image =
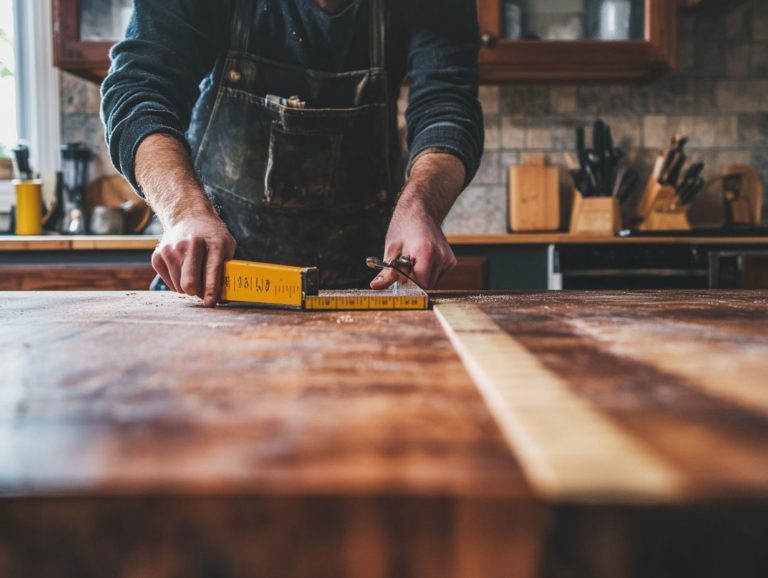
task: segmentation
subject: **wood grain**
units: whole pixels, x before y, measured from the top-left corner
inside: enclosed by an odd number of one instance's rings
[[[539,492],[552,497],[551,485],[541,480],[541,458],[557,464],[557,437],[572,453],[569,458],[589,464],[596,477],[588,486],[601,495],[591,499],[608,503],[624,492],[635,495],[639,480],[622,481],[620,473],[608,478],[589,458],[605,451],[603,467],[629,468],[636,455],[632,450],[607,452],[610,446],[628,438],[642,445],[656,460],[672,468],[685,491],[677,496],[678,501],[768,499],[768,332],[768,294],[764,292],[681,292],[557,293],[496,296],[473,300],[483,313],[483,332],[497,336],[500,326],[508,340],[499,346],[498,357],[506,359],[505,374],[480,377],[495,387],[512,387],[522,395],[504,399],[530,435],[507,435]],[[554,391],[557,395],[547,398],[548,407],[561,402],[570,404],[551,422],[537,416],[537,399]],[[592,448],[579,435],[607,420],[613,424],[614,432],[595,440]],[[557,490],[565,498],[583,485],[582,472],[567,473]],[[480,362],[488,348],[476,344],[468,355],[489,374],[493,371]],[[647,500],[675,495],[663,485],[648,488]],[[462,334],[464,322],[453,328],[463,342],[474,337]],[[438,306],[438,310],[467,306],[448,302]],[[506,432],[512,427],[504,415],[498,420]],[[597,413],[584,414],[584,403]],[[611,491],[601,484],[617,482]]]
[[[550,517],[547,508],[532,500],[521,473],[484,404],[431,312],[383,313],[313,313],[269,311],[239,307],[201,308],[194,299],[163,293],[52,293],[0,294],[0,516],[0,576],[93,577],[173,576],[237,578],[247,576],[426,578],[506,578],[512,566],[520,578],[535,578]]]
[[[678,501],[685,493],[685,483],[674,467],[646,450],[641,443],[604,416],[587,401],[570,391],[565,380],[545,368],[536,357],[502,329],[475,304],[446,303],[434,309],[516,454],[520,458],[533,486],[539,494],[554,501],[638,503]]]
[[[519,470],[482,401],[431,312],[398,313],[298,314],[239,307],[201,308],[196,300],[172,294],[58,293],[5,293],[0,303],[0,365],[6,369],[0,418],[0,493],[30,495],[40,492],[92,493],[165,491],[177,494],[206,492],[335,493],[422,493],[467,496],[516,496],[528,494]]]
[[[536,433],[544,446],[583,450],[570,426],[598,420],[603,433],[591,456],[608,453],[615,471],[641,456],[655,471],[681,477],[683,490],[675,501],[649,507],[646,501],[617,507],[616,493],[594,491],[628,476],[562,453],[592,500],[574,503],[552,493],[544,503],[525,481],[524,472],[432,312],[285,313],[238,307],[202,309],[194,299],[166,293],[0,293],[0,576],[323,576],[391,578],[701,578],[763,576],[767,571],[768,417],[753,397],[719,391],[681,369],[677,347],[708,347],[695,353],[710,373],[736,380],[751,359],[765,359],[768,295],[765,292],[614,292],[436,295],[438,309],[457,305],[482,312],[483,330],[505,356],[505,380],[536,378],[537,413],[552,399],[549,392],[573,402]],[[585,486],[593,470],[604,472],[592,488]],[[627,483],[646,492],[645,482],[630,479]],[[513,446],[527,468],[530,460]]]

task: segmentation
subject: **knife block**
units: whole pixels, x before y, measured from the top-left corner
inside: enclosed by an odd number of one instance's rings
[[[648,182],[647,186],[636,207],[636,216],[638,220],[644,220],[650,214],[658,196],[663,187],[658,182],[654,175],[652,175]]]
[[[570,226],[570,234],[614,235],[623,228],[618,200],[614,197],[585,197],[578,191],[574,191],[574,200]]]
[[[643,198],[651,201],[649,206],[641,216],[643,221],[636,228],[640,231],[687,231],[692,229],[688,216],[689,206],[676,206],[678,199],[674,188],[660,185],[653,177],[649,183]]]

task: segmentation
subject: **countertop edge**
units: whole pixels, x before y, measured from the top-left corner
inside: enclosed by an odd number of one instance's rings
[[[452,246],[503,246],[526,245],[549,245],[556,244],[565,245],[588,244],[602,245],[609,244],[625,245],[644,244],[688,245],[768,245],[768,235],[743,237],[725,236],[721,237],[705,236],[625,237],[598,235],[572,235],[563,233],[543,234],[450,234],[446,236]],[[59,236],[51,235],[22,237],[0,236],[0,251],[18,252],[23,251],[78,251],[101,250],[105,251],[136,250],[153,251],[161,237],[152,235],[130,236]]]

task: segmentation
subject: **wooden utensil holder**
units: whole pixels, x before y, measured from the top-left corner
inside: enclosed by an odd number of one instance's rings
[[[651,179],[642,200],[653,199],[646,212],[641,215],[643,219],[637,229],[641,231],[687,231],[692,229],[688,216],[688,206],[676,205],[679,201],[674,187],[663,186]]]
[[[657,198],[663,187],[658,182],[655,176],[651,176],[647,184],[646,188],[637,205],[636,210],[636,215],[639,220],[644,220],[651,213]]]
[[[615,197],[584,197],[579,191],[574,191],[574,200],[571,218],[570,234],[613,235],[622,229],[622,225],[619,203]]]

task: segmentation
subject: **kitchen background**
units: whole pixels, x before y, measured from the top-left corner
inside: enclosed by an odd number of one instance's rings
[[[678,130],[691,136],[688,150],[693,159],[706,161],[708,175],[731,163],[750,163],[760,174],[764,184],[768,186],[768,1],[752,0],[730,9],[728,0],[721,0],[722,9],[698,13],[682,13],[680,25],[679,68],[672,74],[646,85],[561,85],[551,86],[522,84],[481,88],[480,95],[485,114],[486,150],[481,170],[468,190],[460,198],[444,225],[448,232],[484,233],[507,232],[507,167],[518,165],[526,152],[546,153],[553,164],[563,164],[562,152],[575,150],[574,128],[581,124],[589,127],[599,116],[612,126],[616,139],[646,176],[655,154]],[[62,142],[85,141],[96,153],[93,176],[113,173],[104,141],[99,112],[98,86],[62,72],[61,106],[62,116]]]

